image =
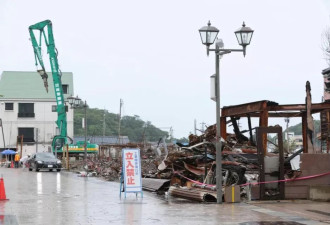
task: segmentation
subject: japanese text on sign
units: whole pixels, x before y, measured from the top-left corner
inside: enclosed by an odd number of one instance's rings
[[[141,178],[140,156],[140,152],[139,149],[124,149],[122,150],[124,177],[124,183],[126,188],[126,192],[138,192],[142,191]]]

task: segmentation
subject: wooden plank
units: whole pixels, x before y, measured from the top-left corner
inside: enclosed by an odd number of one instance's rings
[[[289,104],[287,105],[279,105],[269,106],[267,107],[269,111],[295,111],[306,110],[306,105],[304,104]],[[312,104],[311,109],[313,111],[319,110],[330,109],[330,103],[328,102],[324,102],[322,103],[318,103]]]
[[[261,111],[261,115],[259,119],[259,127],[268,127],[268,111],[266,110],[262,112]],[[267,134],[263,134],[262,140],[263,144],[264,155],[266,155],[267,149]]]
[[[223,106],[221,115],[225,117],[234,116],[236,116],[244,113],[244,114],[248,113],[264,111],[267,106],[267,101],[261,101],[259,102],[255,102],[239,105],[224,107]]]
[[[307,153],[308,149],[307,148],[307,119],[306,112],[305,112],[302,117],[302,131],[303,143],[304,153]]]
[[[312,103],[311,102],[311,90],[310,83],[308,80],[306,83],[306,110],[307,126],[307,130],[306,128],[307,134],[307,152],[310,153],[315,153],[314,144],[313,146],[314,132],[314,125],[313,118],[311,114]]]
[[[221,133],[221,137],[226,140],[227,136],[226,125],[227,124],[226,121],[226,117],[220,117],[220,123]]]
[[[284,158],[283,143],[282,139],[283,141],[282,133],[283,135],[282,128],[280,127],[275,127],[277,128],[278,140],[282,140],[278,142],[279,150],[279,163],[280,167],[279,168],[280,172],[279,176],[279,180],[284,180]],[[284,182],[280,182],[279,184],[280,192],[280,197],[281,199],[285,199],[285,184]]]
[[[302,116],[302,112],[268,112],[268,117],[278,118],[291,117],[300,117]],[[247,116],[254,117],[260,117],[260,112],[256,113],[245,113],[237,115],[235,116],[238,117],[249,117]]]
[[[248,125],[250,138],[249,138],[252,145],[254,143],[253,140],[252,127],[251,122],[251,118],[248,114]]]

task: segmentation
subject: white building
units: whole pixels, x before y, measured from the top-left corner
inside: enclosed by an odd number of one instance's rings
[[[289,141],[291,144],[294,140],[294,136],[295,136],[294,132],[285,132],[285,140]]]
[[[302,135],[294,135],[293,140],[296,146],[296,148],[302,148],[303,146],[303,139]]]
[[[23,135],[22,156],[36,152],[51,151],[51,145],[53,136],[58,134],[57,126],[55,122],[57,119],[56,105],[53,81],[51,72],[48,72],[48,93],[47,93],[40,75],[36,72],[24,72],[4,71],[1,76],[0,83],[0,117],[3,127],[3,135],[0,133],[0,148],[9,148],[14,149],[18,146],[18,151],[21,152],[21,143],[18,137]],[[73,96],[73,73],[62,73],[62,85],[65,99],[70,96]],[[69,137],[73,137],[73,109],[67,106],[67,132]]]

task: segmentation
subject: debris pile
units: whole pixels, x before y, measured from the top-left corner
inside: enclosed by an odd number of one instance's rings
[[[96,158],[88,158],[87,161],[86,166],[83,160],[76,161],[72,163],[70,163],[70,169],[79,173],[81,177],[88,176],[96,176],[104,178],[106,180],[110,181],[114,181],[119,180],[121,167],[121,161],[118,159],[99,159],[95,157]],[[83,172],[80,171],[85,171]]]
[[[161,192],[168,191],[163,188],[169,188],[168,193],[173,196],[177,196],[194,200],[203,201],[216,201],[216,192],[215,188],[216,180],[216,149],[215,147],[216,129],[214,125],[207,128],[206,132],[202,136],[189,135],[189,146],[185,146],[178,143],[176,147],[172,146],[167,149],[166,145],[158,147],[158,151],[148,150],[144,155],[142,152],[142,173],[144,177],[149,179],[147,184],[143,183],[145,189],[150,190],[149,186],[156,186],[152,181],[154,179],[155,183],[159,183],[158,179],[170,181],[171,187],[165,185],[156,191]],[[247,177],[253,179],[257,178],[259,166],[258,167],[257,148],[248,141],[243,142],[238,140],[234,134],[228,136],[227,140],[222,139],[222,156],[223,186],[239,185],[247,182]]]
[[[206,132],[202,136],[189,135],[189,146],[185,146],[180,143],[176,144],[180,147],[173,147],[168,150],[163,150],[161,154],[148,156],[149,159],[154,157],[154,165],[158,165],[158,170],[154,173],[143,173],[143,176],[152,179],[146,184],[142,184],[146,190],[153,179],[161,179],[170,181],[170,187],[166,186],[162,186],[158,191],[164,192],[164,188],[168,188],[169,195],[200,201],[216,201],[216,150],[215,146],[216,132],[216,127],[214,125],[207,128]],[[235,132],[235,134],[228,134],[226,140],[221,139],[222,147],[222,184],[223,188],[231,186],[241,186],[240,191],[242,198],[251,199],[251,192],[250,187],[242,185],[248,183],[255,183],[259,181],[260,171],[261,171],[257,148],[256,144],[250,139],[246,137],[240,132]],[[263,174],[269,179],[279,180],[276,178],[279,168],[279,156],[275,146],[274,151],[265,153],[265,166]],[[303,151],[301,150],[285,160],[285,173],[286,177],[290,177],[299,176],[299,173],[290,166],[291,159]],[[267,193],[270,198],[278,195],[278,183],[266,184]],[[142,160],[142,167],[146,166]],[[254,188],[260,188],[257,184]],[[255,194],[252,198],[258,198]]]
[[[154,146],[150,146],[146,149],[141,149],[141,167],[143,188],[161,194],[168,192],[169,195],[201,201],[216,201],[216,150],[215,146],[216,132],[216,127],[214,125],[207,128],[206,132],[202,136],[189,135],[189,145],[186,146],[179,143],[169,146],[163,141]],[[226,140],[221,139],[222,147],[222,180],[223,188],[235,185],[241,185],[247,183],[258,182],[259,178],[259,162],[256,145],[252,141],[241,134],[228,134]],[[90,173],[110,181],[119,180],[121,169],[121,155],[117,158],[94,158],[88,159],[86,170]],[[77,170],[84,168],[84,161],[78,161],[70,167]],[[296,172],[292,170],[289,165],[286,170],[287,177],[300,176]],[[267,153],[266,157],[272,158],[271,163],[278,161],[278,154],[272,153]],[[241,187],[241,196],[248,197],[248,191]],[[288,166],[292,157],[284,161]]]

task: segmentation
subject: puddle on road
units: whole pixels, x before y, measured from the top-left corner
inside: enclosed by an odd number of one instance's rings
[[[0,224],[11,225],[19,225],[19,224],[15,215],[0,215]]]
[[[330,216],[330,213],[317,210],[307,210],[307,211],[316,213],[327,216]]]
[[[138,204],[136,205],[144,204],[148,204],[145,202],[140,201],[128,200],[122,200],[122,201],[118,203],[120,204]]]
[[[259,221],[261,222],[257,221],[249,221],[251,222],[247,222],[239,223],[239,225],[302,225],[302,223],[295,222],[291,221]]]
[[[39,173],[37,175],[37,194],[39,195],[43,194],[42,187],[42,175],[43,174]]]
[[[56,180],[56,193],[59,194],[61,193],[61,177],[60,173],[57,173]]]

